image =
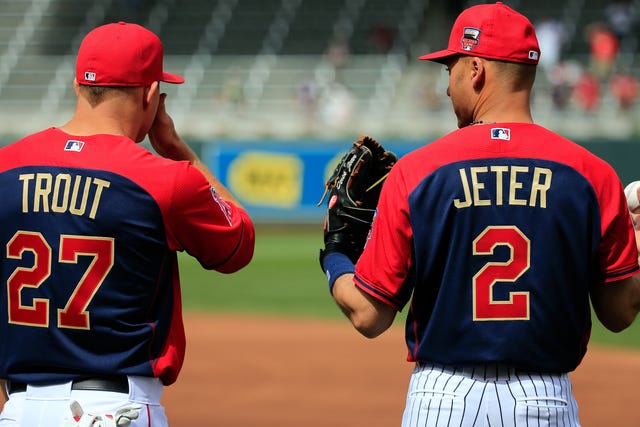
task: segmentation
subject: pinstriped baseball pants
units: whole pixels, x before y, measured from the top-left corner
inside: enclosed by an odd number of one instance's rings
[[[490,364],[473,367],[457,368],[431,364],[417,363],[411,376],[405,409],[402,421],[402,427],[480,427],[580,427],[577,404],[573,396],[571,383],[567,374],[545,374],[518,370],[501,365]]]

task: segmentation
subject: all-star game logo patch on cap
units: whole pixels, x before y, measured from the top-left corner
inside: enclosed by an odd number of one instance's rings
[[[534,27],[528,18],[512,9],[501,2],[477,5],[464,10],[458,17],[452,28],[447,49],[419,56],[423,60],[430,60],[442,63],[452,56],[457,55],[471,55],[490,59],[529,64],[538,64],[540,56],[540,50]]]

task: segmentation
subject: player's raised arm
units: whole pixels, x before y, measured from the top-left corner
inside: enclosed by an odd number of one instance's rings
[[[397,310],[354,285],[354,265],[362,252],[368,236],[383,182],[397,159],[394,153],[387,151],[373,138],[363,135],[353,144],[348,152],[343,156],[326,184],[327,210],[324,226],[324,248],[320,253],[321,266],[327,277],[331,294],[342,311],[360,333],[369,338],[378,336],[392,325]]]
[[[202,161],[183,139],[180,137],[175,128],[173,120],[166,110],[165,102],[167,95],[163,92],[160,96],[158,108],[155,119],[149,131],[148,135],[152,146],[157,153],[162,156],[174,160],[184,160],[188,161],[203,174],[210,184],[223,199],[232,202],[237,206],[242,207],[240,203],[228,190]]]

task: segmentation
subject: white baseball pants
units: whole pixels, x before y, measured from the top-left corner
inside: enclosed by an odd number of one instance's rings
[[[71,390],[71,382],[61,384],[45,386],[34,386],[28,385],[26,392],[17,392],[10,395],[0,415],[0,427],[57,427],[68,425],[72,417],[70,406],[73,401],[77,401],[85,413],[96,415],[115,414],[120,409],[134,404],[140,407],[137,419],[131,421],[130,427],[168,427],[168,422],[164,408],[160,403],[163,387],[159,379],[155,378],[129,376],[129,394],[103,391],[81,390]]]

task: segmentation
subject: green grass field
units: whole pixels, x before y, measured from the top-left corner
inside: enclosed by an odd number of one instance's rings
[[[321,225],[316,229],[296,227],[289,228],[257,227],[256,249],[253,261],[244,269],[231,275],[227,275],[205,270],[191,257],[181,254],[180,259],[183,293],[183,303],[185,311],[199,311],[263,314],[287,316],[298,316],[333,319],[342,319],[342,314],[329,295],[324,277],[318,265],[318,251],[322,243]],[[640,319],[624,332],[614,334],[603,328],[594,316],[593,320],[592,343],[603,344],[620,347],[640,348]],[[398,316],[398,322],[403,322],[404,312]]]

